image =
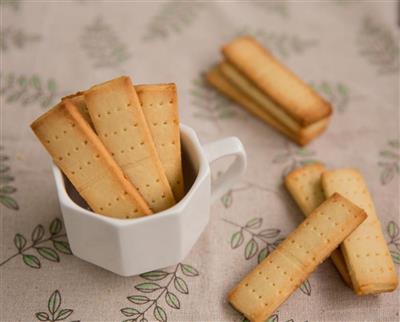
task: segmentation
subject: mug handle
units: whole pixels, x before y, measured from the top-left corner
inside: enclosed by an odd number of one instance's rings
[[[245,150],[240,140],[236,137],[229,137],[204,145],[204,150],[209,163],[221,158],[229,156],[235,156],[236,158],[226,171],[219,177],[212,181],[211,186],[211,200],[212,202],[220,198],[228,191],[245,172],[247,165],[247,159]]]

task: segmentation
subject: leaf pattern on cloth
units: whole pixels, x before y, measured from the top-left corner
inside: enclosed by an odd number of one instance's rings
[[[206,8],[205,3],[195,2],[184,2],[171,1],[162,4],[155,16],[151,18],[150,22],[147,26],[146,30],[143,36],[143,41],[151,41],[161,39],[166,39],[173,34],[177,34],[182,32],[194,23],[199,14]]]
[[[319,93],[332,104],[332,105],[340,114],[346,111],[352,97],[351,96],[350,88],[342,82],[332,82],[322,81],[320,82],[312,82],[309,84],[313,89]]]
[[[35,313],[35,316],[38,321],[47,321],[51,322],[60,321],[64,321],[72,315],[74,311],[71,309],[65,309],[61,308],[62,300],[61,294],[59,290],[55,290],[50,296],[48,300],[48,311],[43,311]],[[80,322],[76,320],[70,322]]]
[[[288,18],[289,16],[289,8],[288,3],[286,0],[274,1],[263,1],[253,0],[252,3],[254,7],[258,10],[260,9],[267,13],[274,14],[283,18]]]
[[[394,263],[400,265],[400,231],[399,227],[397,223],[393,221],[390,221],[387,226],[387,233],[389,237],[389,241],[388,244],[392,258],[393,258]]]
[[[257,257],[257,262],[259,263],[265,259],[285,238],[280,235],[280,229],[272,228],[262,228],[263,218],[259,217],[255,217],[246,222],[244,225],[239,224],[227,219],[221,219],[225,222],[240,229],[231,234],[230,245],[232,249],[237,249],[244,245],[244,258],[247,260]],[[311,294],[311,285],[309,280],[305,280],[299,288],[303,294],[310,296]]]
[[[60,262],[60,253],[68,255],[72,254],[68,241],[65,239],[66,234],[62,232],[63,228],[62,222],[59,218],[55,218],[50,224],[48,237],[45,237],[45,228],[40,224],[35,227],[31,234],[31,237],[29,243],[27,238],[18,232],[14,238],[14,244],[17,252],[0,262],[0,268],[14,258],[20,256],[24,264],[31,268],[40,269],[42,266],[40,258],[42,258],[52,262]],[[38,255],[34,255],[30,252],[34,249]]]
[[[253,29],[246,27],[237,33],[237,36],[241,36],[248,35],[252,36],[265,47],[269,49],[274,55],[282,59],[287,58],[294,55],[302,54],[308,50],[316,46],[319,42],[315,39],[310,39],[296,34],[280,32],[268,31],[261,29]]]
[[[205,77],[202,75],[193,81],[192,86],[190,90],[191,102],[194,106],[196,108],[193,116],[200,119],[212,122],[219,131],[223,128],[220,123],[223,120],[234,118],[236,114],[236,111],[231,101],[207,84]]]
[[[6,27],[2,27],[0,31],[0,49],[5,52],[10,50],[14,48],[17,49],[25,49],[29,45],[33,43],[41,41],[41,37],[39,34],[35,33],[28,32],[24,30],[19,28],[15,28],[11,26]]]
[[[129,59],[131,55],[126,45],[119,39],[118,35],[110,25],[105,22],[102,16],[98,16],[93,21],[93,22],[85,27],[80,39],[80,44],[82,48],[86,53],[89,59],[92,60],[93,67],[98,68],[114,68],[120,65]]]
[[[168,317],[166,308],[178,310],[181,308],[180,296],[189,294],[189,288],[185,278],[190,277],[195,277],[199,276],[199,272],[192,266],[188,264],[178,263],[172,272],[161,270],[150,271],[139,276],[146,281],[135,285],[135,289],[142,294],[130,295],[126,298],[136,307],[125,307],[120,310],[123,315],[129,318],[122,321],[124,322],[133,322],[138,321],[143,322],[148,321],[147,315],[152,313],[154,318],[158,321],[164,322],[168,321]],[[139,310],[142,306],[145,309]],[[154,296],[144,294],[154,294]]]
[[[387,141],[387,147],[379,152],[381,160],[377,163],[381,168],[380,176],[380,180],[382,185],[387,185],[393,180],[395,176],[400,174],[400,140],[396,139]]]
[[[253,190],[264,191],[262,192],[277,194],[277,191],[261,185],[257,183],[246,180],[243,180],[241,183],[227,191],[220,199],[221,202],[225,208],[229,208],[233,205],[234,199],[234,195],[237,193]],[[217,172],[217,177],[221,175],[221,172]]]
[[[8,73],[1,72],[0,75],[0,96],[5,98],[4,99],[7,104],[18,103],[22,106],[26,106],[34,104],[39,104],[42,108],[46,108],[55,102],[56,99],[63,95],[58,89],[57,83],[52,77],[46,80],[35,74],[32,75],[18,74],[12,72]]]
[[[278,154],[273,158],[272,163],[275,164],[280,164],[284,166],[282,172],[283,179],[289,173],[295,169],[311,163],[318,162],[315,158],[316,152],[307,148],[302,147],[300,148],[288,142],[286,146],[286,151]]]
[[[280,322],[279,315],[280,314],[274,314],[269,317],[268,318],[265,322]],[[251,321],[246,318],[243,318],[242,322],[249,322]],[[286,320],[285,322],[295,322],[294,319],[288,319],[290,320]]]
[[[0,204],[10,209],[15,210],[19,210],[19,206],[17,200],[11,195],[17,192],[17,188],[12,184],[15,179],[10,173],[11,169],[7,162],[9,160],[9,156],[1,152],[0,153]],[[5,149],[0,145],[0,150],[3,151]]]
[[[4,0],[0,1],[0,7],[10,8],[11,9],[15,11],[18,11],[20,9],[22,1],[20,0]]]
[[[399,70],[399,44],[392,32],[386,25],[381,22],[379,22],[373,18],[368,16],[363,19],[357,40],[360,55],[364,57],[371,65],[375,66],[378,74],[382,74],[397,73]]]

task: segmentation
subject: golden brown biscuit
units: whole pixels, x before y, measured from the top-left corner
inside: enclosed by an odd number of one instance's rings
[[[325,118],[297,131],[293,131],[284,126],[280,122],[270,115],[268,111],[256,103],[228,80],[220,71],[220,65],[213,67],[207,74],[206,77],[209,83],[224,94],[244,107],[250,112],[275,129],[279,132],[285,135],[295,142],[300,145],[305,145],[316,137],[325,130],[329,122],[329,117]]]
[[[327,171],[322,174],[322,185],[326,196],[328,197],[337,192],[343,195],[365,211],[368,215],[367,220],[359,227],[345,240],[341,246],[342,252],[345,258],[355,292],[359,295],[375,294],[385,292],[389,292],[395,290],[398,284],[397,275],[393,261],[387,245],[384,238],[379,219],[378,219],[373,202],[365,182],[361,174],[356,169],[337,169],[339,170]]]
[[[115,218],[132,218],[151,214],[151,210],[138,192],[124,176],[122,172],[109,153],[80,113],[79,108],[69,100],[65,100],[47,112],[31,124],[32,129],[58,166],[72,183],[81,196],[85,199],[94,212]]]
[[[288,190],[306,217],[323,202],[325,201],[325,196],[322,188],[321,177],[322,173],[326,170],[325,166],[320,163],[314,163],[294,170],[285,177],[285,185]],[[346,284],[352,287],[351,280],[344,257],[339,248],[333,251],[330,257]]]
[[[338,194],[335,194],[316,209],[266,258],[231,291],[228,298],[230,303],[239,311],[245,315],[251,322],[263,322],[283,303],[316,268],[366,217],[365,212]]]
[[[225,58],[233,65],[249,80],[276,103],[302,126],[308,125],[327,117],[332,113],[331,105],[318,95],[314,90],[301,80],[288,69],[273,57],[271,53],[261,46],[254,38],[248,36],[246,37],[238,37],[223,47],[222,51]]]
[[[184,185],[182,167],[180,137],[179,118],[177,96],[175,83],[163,84],[141,85],[135,86],[142,108],[144,114],[152,135],[156,148],[170,185],[174,194],[176,201],[182,200],[184,193]]]
[[[95,86],[85,92],[85,101],[97,133],[104,144],[128,178],[140,192],[154,212],[158,212],[175,205],[175,199],[160,160],[136,93],[129,77],[124,76]]]

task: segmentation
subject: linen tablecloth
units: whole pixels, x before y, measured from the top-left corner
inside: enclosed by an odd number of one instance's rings
[[[244,321],[243,317],[226,302],[227,292],[303,220],[303,216],[281,184],[283,176],[294,167],[316,160],[323,162],[329,167],[356,167],[362,172],[373,196],[396,267],[400,264],[399,201],[399,46],[395,1],[309,1],[183,2],[82,1],[1,1],[1,145],[0,190],[1,232],[0,275],[1,321],[121,321],[140,317],[137,321]],[[181,121],[195,129],[203,143],[229,136],[238,136],[248,152],[248,169],[244,179],[212,206],[210,222],[189,255],[177,266],[162,269],[160,273],[127,278],[121,277],[72,256],[64,230],[50,165],[50,159],[29,128],[31,122],[63,96],[123,74],[130,75],[135,83],[175,82],[178,88]],[[333,119],[326,133],[305,148],[299,148],[205,84],[202,74],[220,59],[220,46],[239,34],[252,34],[297,74],[333,104]],[[357,297],[342,281],[331,262],[327,259],[268,321],[399,321],[399,291],[378,296]],[[214,177],[226,164],[213,165]]]

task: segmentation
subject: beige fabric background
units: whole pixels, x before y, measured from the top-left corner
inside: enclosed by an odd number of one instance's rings
[[[178,274],[187,284],[189,294],[182,294],[171,284],[169,291],[177,295],[179,310],[169,306],[162,296],[157,304],[166,311],[157,315],[160,320],[177,321],[243,321],[243,317],[226,304],[226,295],[229,289],[257,264],[257,257],[288,233],[302,220],[302,216],[282,186],[282,175],[292,167],[311,160],[319,160],[331,167],[356,167],[363,173],[373,195],[390,248],[398,266],[400,262],[399,219],[399,49],[395,1],[330,1],[222,2],[194,3],[114,1],[76,1],[1,1],[1,94],[0,241],[0,321],[33,321],[59,318],[63,321],[122,321],[128,319],[119,310],[128,307],[142,311],[150,304],[136,305],[128,301],[127,296],[140,295],[153,299],[164,289],[151,293],[142,293],[134,287],[146,281],[143,277],[122,278],[70,255],[66,243],[49,240],[67,241],[54,221],[50,233],[48,226],[56,218],[61,218],[48,157],[27,126],[61,96],[122,74],[129,74],[135,83],[177,82],[182,121],[196,129],[203,143],[235,134],[241,139],[247,150],[249,162],[246,177],[233,190],[212,206],[211,222],[184,262],[194,268],[184,275],[178,266]],[[219,47],[234,36],[245,32],[255,35],[291,68],[330,100],[334,107],[334,116],[328,131],[305,149],[300,149],[202,83],[201,74],[220,58]],[[374,297],[357,297],[344,284],[329,260],[318,268],[305,285],[290,298],[269,321],[399,321],[399,291]],[[154,321],[153,307],[144,315],[148,321]],[[37,251],[32,245],[31,235],[35,228],[35,247],[48,247]],[[163,287],[174,275],[156,282]],[[15,244],[22,248],[23,258]],[[172,273],[175,267],[164,269]]]

